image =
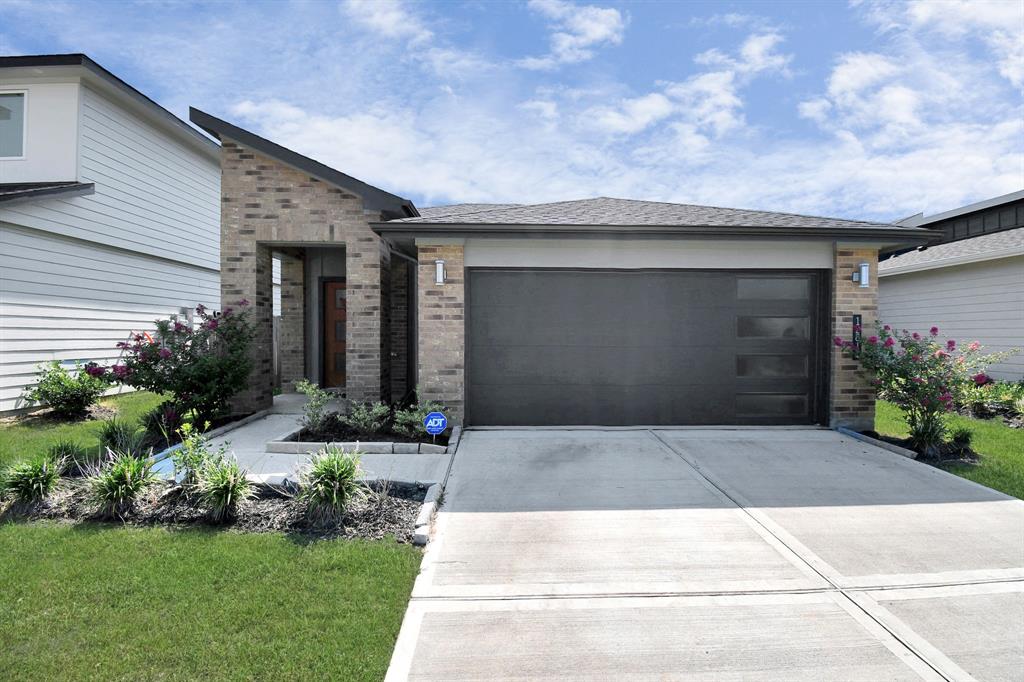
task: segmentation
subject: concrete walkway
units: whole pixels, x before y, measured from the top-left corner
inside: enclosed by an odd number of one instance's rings
[[[544,430],[472,431],[465,433],[449,477],[446,503],[439,514],[388,673],[388,680],[553,679],[597,680],[734,679],[876,680],[881,679],[1020,679],[1024,661],[1024,503],[828,430]]]

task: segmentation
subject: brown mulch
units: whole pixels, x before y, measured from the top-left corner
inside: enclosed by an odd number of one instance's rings
[[[870,430],[864,432],[864,435],[893,444],[918,453],[916,460],[935,465],[948,464],[979,464],[982,456],[969,447],[964,447],[951,443],[946,443],[941,446],[936,456],[926,455],[920,452],[913,447],[909,438],[898,438],[881,434]]]
[[[392,536],[400,542],[412,542],[415,521],[426,491],[412,487],[392,487],[369,489],[360,498],[352,501],[340,519],[316,523],[308,517],[305,503],[286,490],[264,486],[256,486],[257,494],[240,505],[235,519],[215,527],[244,532],[283,532],[309,540],[343,538],[381,539]],[[27,506],[14,503],[0,503],[0,520],[9,519],[33,520],[47,519],[71,522],[106,521],[121,524],[143,526],[191,527],[212,526],[208,512],[197,497],[168,482],[160,482],[150,487],[125,515],[113,519],[100,516],[95,505],[89,500],[85,479],[68,478],[61,481],[56,491],[41,502]]]
[[[438,435],[435,440],[425,434],[420,437],[410,437],[388,431],[368,433],[357,431],[346,426],[340,422],[334,421],[326,428],[314,430],[306,428],[302,429],[295,439],[300,442],[377,442],[430,443],[443,446],[448,446],[448,433]]]

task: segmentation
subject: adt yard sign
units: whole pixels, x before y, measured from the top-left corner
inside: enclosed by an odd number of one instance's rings
[[[441,412],[430,412],[424,419],[423,423],[428,434],[436,436],[442,433],[447,428],[447,419]]]

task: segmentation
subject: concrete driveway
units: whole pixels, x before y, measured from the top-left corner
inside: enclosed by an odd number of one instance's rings
[[[941,679],[1018,680],[1024,670],[1024,503],[825,429],[692,430],[516,430],[467,432],[455,458],[443,507],[407,612],[388,676],[389,680],[598,679],[794,679],[821,680]]]

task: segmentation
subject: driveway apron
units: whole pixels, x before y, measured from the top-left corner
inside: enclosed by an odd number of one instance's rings
[[[625,430],[547,429],[543,430],[470,430],[462,440],[389,670],[390,680],[551,679],[1016,679],[1024,663],[1024,503],[830,431],[810,429],[749,429]]]

